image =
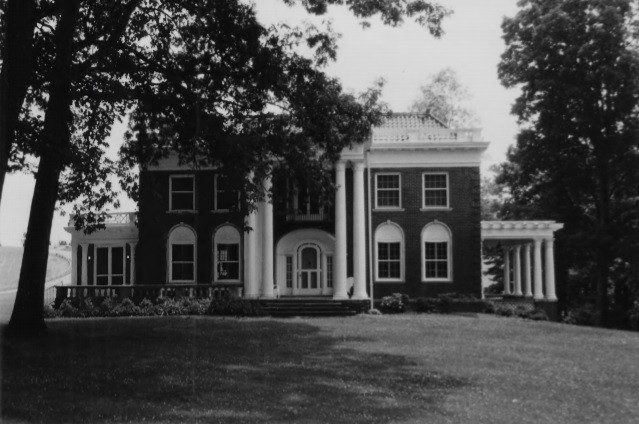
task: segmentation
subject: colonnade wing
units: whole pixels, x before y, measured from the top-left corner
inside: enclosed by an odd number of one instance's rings
[[[483,244],[497,246],[502,249],[504,260],[504,295],[524,297],[532,297],[536,300],[556,301],[554,258],[554,233],[562,228],[564,224],[553,221],[481,221],[481,232]],[[542,260],[542,246],[544,251]]]

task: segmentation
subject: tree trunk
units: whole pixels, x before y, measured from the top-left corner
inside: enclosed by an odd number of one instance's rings
[[[55,35],[55,59],[50,79],[51,83],[42,139],[38,150],[41,156],[39,164],[27,231],[16,299],[13,312],[6,333],[15,336],[29,336],[41,334],[46,329],[43,313],[44,290],[50,235],[54,211],[58,195],[59,179],[70,145],[72,114],[71,110],[72,92],[71,68],[73,57],[73,38],[78,17],[79,0],[67,0],[60,2],[60,18]]]
[[[0,74],[0,204],[1,202],[5,176],[7,172],[10,152],[15,139],[15,132],[18,122],[20,112],[29,85],[33,70],[32,57],[34,32],[36,21],[35,17],[36,5],[34,0],[8,0],[4,17],[5,23],[5,33],[4,48],[2,52],[3,65]]]

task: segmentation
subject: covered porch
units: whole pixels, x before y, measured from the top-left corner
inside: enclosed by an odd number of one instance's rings
[[[500,247],[503,255],[503,278],[504,286],[503,295],[504,299],[528,299],[533,302],[556,302],[554,237],[554,233],[563,228],[563,224],[552,221],[482,221],[481,226],[482,245]]]

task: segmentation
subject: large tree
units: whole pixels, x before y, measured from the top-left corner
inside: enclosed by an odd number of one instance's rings
[[[563,269],[558,270],[560,277],[570,274],[583,276],[582,287],[591,284],[601,322],[606,322],[610,304],[609,292],[614,291],[615,307],[623,309],[629,281],[612,281],[611,271],[617,257],[623,261],[636,261],[638,233],[639,141],[638,136],[639,62],[636,47],[636,39],[632,32],[637,0],[521,0],[516,17],[505,19],[502,26],[507,47],[499,66],[499,75],[504,86],[521,88],[521,92],[512,109],[522,127],[515,146],[508,151],[508,162],[502,164],[499,182],[507,185],[513,197],[507,213],[510,217],[551,218],[565,222],[559,257]]]
[[[412,112],[429,113],[436,118],[440,120],[447,126],[453,128],[471,127],[477,125],[479,121],[475,113],[467,104],[470,98],[470,94],[468,90],[459,80],[457,73],[452,68],[446,68],[430,76],[426,84],[420,87],[420,94],[411,107]]]
[[[15,140],[16,130],[19,124],[19,117],[30,82],[33,68],[32,62],[34,33],[36,22],[36,0],[2,0],[0,4],[0,42],[2,67],[0,71],[0,200],[1,202],[5,176],[9,169],[10,157]]]
[[[90,224],[100,224],[101,210],[114,199],[114,191],[106,179],[115,166],[104,158],[107,137],[114,122],[130,113],[131,126],[123,152],[124,184],[134,192],[135,180],[125,168],[153,162],[172,151],[177,151],[182,159],[198,164],[213,163],[237,175],[244,195],[245,213],[264,193],[254,181],[270,171],[271,161],[283,159],[294,168],[310,170],[326,181],[325,169],[348,143],[361,142],[380,115],[375,88],[360,100],[343,93],[339,82],[326,76],[318,67],[335,56],[334,35],[316,28],[295,28],[265,29],[256,19],[252,7],[237,0],[145,0],[111,1],[58,0],[40,2],[33,45],[36,58],[17,139],[13,149],[34,154],[39,160],[16,302],[8,330],[16,335],[43,331],[42,303],[48,243],[56,201],[82,200],[76,208]],[[372,0],[309,0],[301,2],[310,13],[323,14],[329,4],[343,4],[362,19],[379,14],[387,24],[399,24],[404,17],[413,17],[437,36],[445,10],[436,4],[420,0],[397,1],[382,4]],[[316,55],[306,58],[296,52],[295,46],[304,41]],[[248,179],[249,170],[255,170],[255,180]]]

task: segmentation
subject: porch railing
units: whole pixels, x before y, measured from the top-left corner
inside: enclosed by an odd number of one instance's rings
[[[151,300],[160,297],[216,298],[231,297],[241,297],[242,293],[242,283],[229,283],[227,284],[164,284],[142,285],[115,285],[81,286],[55,286],[56,293],[55,300],[56,305],[60,305],[65,298],[89,297],[116,297],[125,298],[125,297],[138,299],[147,298]]]

